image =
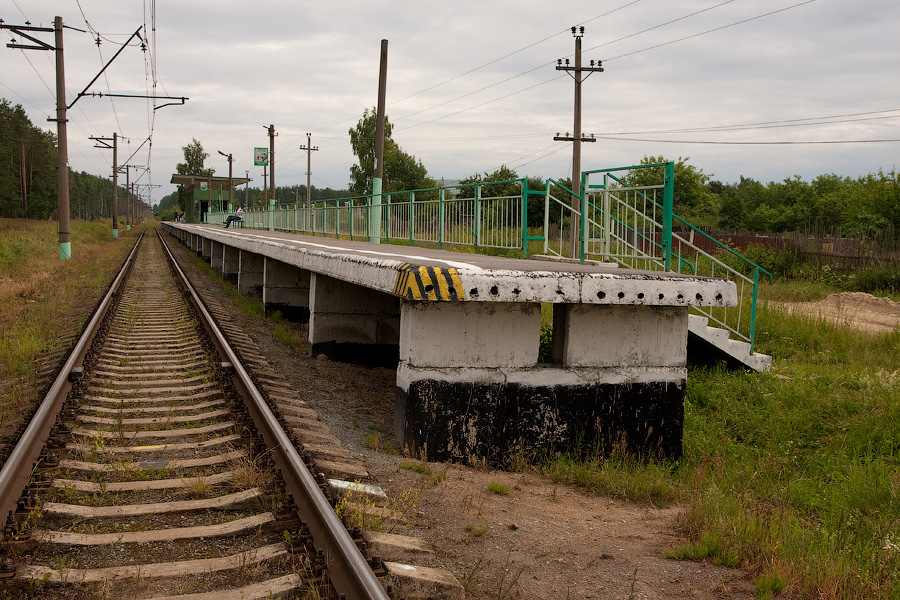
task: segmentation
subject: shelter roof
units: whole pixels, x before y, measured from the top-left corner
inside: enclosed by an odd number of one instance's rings
[[[250,179],[245,177],[225,177],[201,175],[179,174],[173,174],[170,183],[184,186],[185,190],[189,192],[201,186],[205,182],[211,190],[223,190],[234,189],[236,186],[248,183]]]

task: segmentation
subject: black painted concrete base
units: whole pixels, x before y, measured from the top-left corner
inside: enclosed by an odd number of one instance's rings
[[[466,461],[473,457],[486,459],[492,464],[503,465],[511,454],[550,448],[558,450],[574,449],[585,454],[600,450],[605,455],[618,444],[622,444],[631,452],[675,460],[681,457],[684,414],[685,382],[662,382],[534,387],[515,384],[493,385],[426,380],[411,383],[408,394],[398,387],[395,409],[395,433],[416,457],[424,450],[429,460],[439,461],[448,460]]]

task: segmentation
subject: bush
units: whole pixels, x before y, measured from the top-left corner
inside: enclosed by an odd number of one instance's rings
[[[896,266],[889,266],[885,267],[869,269],[858,272],[852,285],[853,289],[851,291],[865,292],[875,294],[878,292],[884,292],[893,294],[900,293],[900,267]]]

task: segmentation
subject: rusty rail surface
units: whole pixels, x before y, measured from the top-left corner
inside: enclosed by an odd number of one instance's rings
[[[4,526],[4,532],[16,527],[14,514],[21,494],[28,482],[44,446],[68,393],[72,387],[73,379],[77,377],[85,356],[104,319],[115,297],[119,292],[129,273],[144,233],[142,232],[125,261],[122,268],[108,290],[65,363],[0,472],[0,516],[7,515]]]

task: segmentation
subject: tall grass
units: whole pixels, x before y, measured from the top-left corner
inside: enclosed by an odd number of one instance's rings
[[[0,430],[6,429],[14,417],[26,413],[35,399],[37,390],[10,385],[16,381],[32,388],[39,368],[36,360],[43,354],[58,350],[81,331],[86,318],[107,289],[114,273],[120,267],[138,234],[140,227],[123,234],[119,240],[112,239],[110,222],[87,222],[73,219],[71,226],[73,259],[65,262],[59,260],[57,223],[48,221],[0,219],[0,349],[0,382],[7,384],[0,387]]]

